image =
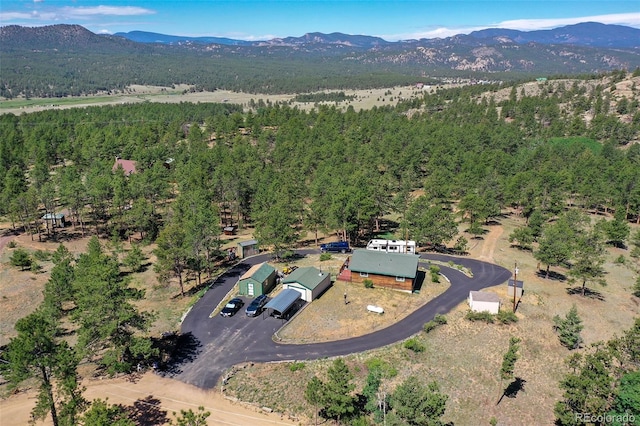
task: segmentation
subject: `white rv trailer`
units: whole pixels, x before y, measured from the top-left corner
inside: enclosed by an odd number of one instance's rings
[[[396,240],[376,239],[372,239],[367,243],[366,250],[381,251],[389,253],[403,253],[416,254],[416,245],[415,241],[407,240]]]

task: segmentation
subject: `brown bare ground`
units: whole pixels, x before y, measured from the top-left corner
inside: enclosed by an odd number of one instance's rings
[[[276,413],[271,413],[259,407],[226,398],[216,391],[206,391],[174,380],[163,378],[152,373],[147,373],[138,377],[129,376],[102,380],[85,380],[83,384],[87,387],[84,395],[88,400],[108,398],[109,404],[120,404],[133,414],[137,424],[152,425],[164,424],[173,419],[175,413],[190,409],[196,412],[200,406],[211,413],[207,425],[228,425],[243,426],[249,424],[258,426],[275,425],[291,425],[296,424],[292,419]],[[5,426],[22,426],[28,424],[31,410],[35,404],[35,392],[29,390],[0,401],[0,425]],[[51,425],[50,418],[37,424]]]

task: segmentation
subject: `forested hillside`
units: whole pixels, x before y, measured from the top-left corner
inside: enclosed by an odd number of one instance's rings
[[[583,24],[579,29],[565,29],[572,35],[573,45],[559,36],[559,44],[525,42],[514,35],[514,40],[494,33],[389,43],[371,37],[312,33],[300,38],[287,38],[241,45],[185,43],[181,45],[134,42],[121,37],[97,35],[78,25],[57,25],[33,28],[14,26],[0,27],[0,53],[2,57],[2,74],[0,78],[0,97],[12,98],[29,97],[55,98],[124,91],[133,84],[169,87],[180,84],[187,84],[197,91],[231,90],[252,93],[299,93],[323,90],[364,89],[437,82],[452,78],[460,78],[490,81],[512,81],[540,76],[590,74],[620,69],[633,70],[640,66],[640,56],[637,51],[637,29],[612,26],[603,28]]]
[[[496,99],[480,86],[441,91],[404,104],[358,112],[323,106],[308,113],[280,105],[268,106],[244,113],[240,107],[226,104],[129,105],[42,112],[19,116],[3,115],[1,159],[3,213],[27,228],[33,228],[42,205],[49,214],[65,207],[74,213],[74,222],[92,232],[125,234],[134,230],[152,235],[181,217],[167,214],[166,202],[194,197],[220,211],[223,221],[254,222],[263,243],[284,246],[292,244],[300,228],[337,230],[350,239],[366,238],[382,215],[392,211],[411,216],[413,203],[420,202],[420,211],[444,212],[453,221],[452,201],[474,222],[482,223],[494,217],[506,206],[518,207],[527,216],[537,211],[551,217],[571,202],[585,209],[624,210],[627,220],[640,218],[640,153],[637,142],[640,119],[635,82],[629,97],[616,95],[615,84],[627,78],[622,72],[595,82],[540,83],[538,95],[527,95],[513,86],[508,97]],[[422,243],[443,243],[451,237],[415,228],[419,221],[414,217],[409,233]],[[137,161],[137,173],[128,177],[109,173],[116,157]],[[418,188],[424,190],[425,198],[411,201],[407,195]]]

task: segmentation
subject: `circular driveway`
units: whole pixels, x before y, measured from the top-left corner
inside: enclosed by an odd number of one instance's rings
[[[259,362],[316,359],[350,354],[377,348],[398,342],[422,330],[423,325],[436,315],[446,313],[468,298],[468,292],[505,283],[512,273],[503,267],[477,260],[434,254],[421,254],[422,259],[446,262],[453,261],[473,271],[473,278],[468,277],[458,270],[441,265],[441,271],[449,280],[451,284],[447,290],[402,320],[384,329],[362,336],[329,342],[306,344],[283,344],[273,341],[272,336],[283,325],[282,321],[265,315],[249,318],[244,315],[244,308],[231,318],[223,318],[218,315],[209,319],[210,314],[236,283],[241,275],[253,265],[271,260],[272,254],[263,254],[244,260],[219,277],[201,299],[195,304],[182,323],[180,339],[173,363],[169,365],[167,373],[178,380],[203,388],[213,388],[227,368],[242,362]],[[298,254],[302,255],[319,253],[319,250],[298,250]],[[243,298],[247,303],[250,298]]]

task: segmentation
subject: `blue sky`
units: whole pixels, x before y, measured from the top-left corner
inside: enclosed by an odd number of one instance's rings
[[[111,33],[137,30],[177,35],[226,37],[245,40],[263,40],[277,37],[298,36],[311,32],[359,34],[377,36],[389,41],[416,38],[446,37],[479,29],[497,27],[524,30],[546,29],[588,21],[624,25],[640,28],[640,1],[590,0],[530,0],[476,1],[454,0],[445,1],[419,0],[331,0],[325,1],[287,0],[204,0],[196,1],[166,0],[144,1],[92,0],[0,0],[0,25],[40,26],[54,24],[79,24],[96,33]]]

